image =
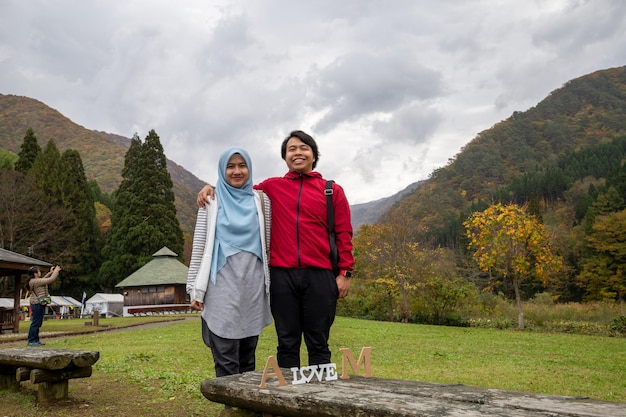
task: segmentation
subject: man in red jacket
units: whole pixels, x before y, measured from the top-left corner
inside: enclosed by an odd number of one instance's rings
[[[300,367],[300,348],[303,335],[307,348],[309,365],[331,363],[331,353],[328,346],[329,332],[335,317],[337,299],[347,296],[354,263],[352,252],[352,231],[350,209],[343,188],[333,183],[333,201],[336,241],[339,254],[339,274],[335,277],[330,260],[330,246],[328,237],[325,187],[326,181],[318,172],[313,171],[319,159],[317,144],[311,136],[301,131],[292,131],[281,145],[281,155],[290,170],[285,176],[269,178],[254,187],[266,192],[272,203],[272,231],[270,249],[271,284],[270,289],[271,308],[278,337],[277,358],[279,366],[283,368]],[[198,205],[203,206],[212,191],[212,186],[205,186],[198,196]]]

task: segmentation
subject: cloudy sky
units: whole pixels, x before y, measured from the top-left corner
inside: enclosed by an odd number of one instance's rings
[[[43,102],[84,127],[131,137],[135,132],[143,139],[151,128],[159,134],[167,156],[206,182],[215,182],[218,156],[227,146],[244,146],[252,155],[254,180],[283,175],[287,167],[280,158],[279,144],[291,130],[302,129],[316,137],[322,154],[317,169],[343,186],[352,205],[392,195],[413,182],[427,178],[433,170],[443,166],[479,133],[516,112],[530,108],[569,80],[602,69],[626,65],[626,2],[622,0],[189,0],[0,0],[0,93],[27,96]]]

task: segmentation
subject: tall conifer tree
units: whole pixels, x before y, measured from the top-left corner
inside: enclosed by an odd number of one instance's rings
[[[101,260],[100,254],[102,243],[102,238],[96,219],[94,201],[84,170],[82,159],[78,151],[69,148],[61,155],[60,172],[61,196],[62,203],[68,214],[64,229],[68,236],[70,250],[65,251],[65,260],[67,267],[71,265],[71,269],[66,267],[67,272],[62,283],[64,293],[80,297],[82,291],[87,288],[92,290],[96,288],[90,277],[97,273]]]
[[[38,155],[27,174],[32,180],[34,186],[42,191],[44,196],[38,204],[58,209],[59,216],[46,232],[47,238],[37,246],[31,248],[31,255],[49,262],[61,264],[66,263],[66,267],[69,267],[66,254],[72,250],[71,237],[66,232],[69,211],[65,210],[62,198],[61,155],[54,141],[50,140],[46,145],[43,151]]]
[[[123,178],[118,188],[113,194],[113,206],[111,214],[111,226],[108,232],[102,253],[104,261],[100,269],[99,277],[101,288],[112,291],[116,283],[138,268],[136,257],[131,251],[130,242],[126,235],[133,226],[140,218],[132,213],[132,207],[136,206],[133,188],[137,175],[136,171],[139,166],[139,154],[141,150],[141,141],[136,133],[131,140],[131,144],[125,156],[124,167],[122,173]]]
[[[43,250],[49,262],[62,264],[64,269],[62,288],[69,294],[80,296],[85,285],[91,287],[91,283],[79,283],[98,270],[100,263],[101,235],[96,221],[93,197],[87,181],[79,151],[68,149],[61,155],[52,139],[37,158],[28,174],[36,185],[44,192],[48,206],[55,206],[62,210],[63,214],[54,239],[50,239]]]
[[[54,141],[50,140],[46,145],[42,153],[36,158],[28,174],[33,177],[36,185],[43,190],[46,195],[50,197],[52,203],[62,206],[62,199],[61,162],[61,154]]]
[[[0,171],[0,247],[19,253],[33,256],[39,259],[48,260],[45,249],[51,242],[58,238],[64,216],[63,210],[49,203],[49,199],[44,194],[42,190],[34,186],[32,178],[14,170]]]
[[[15,170],[25,173],[29,171],[33,165],[38,155],[41,154],[41,148],[38,143],[37,139],[32,128],[29,127],[27,131],[19,153],[18,154],[18,159],[15,165]]]
[[[172,179],[167,169],[167,161],[159,137],[155,131],[151,130],[145,140],[140,152],[140,172],[139,195],[144,203],[143,222],[146,232],[143,236],[143,245],[151,261],[152,254],[167,245],[182,261],[184,238],[176,215],[175,198]]]
[[[166,165],[166,160],[159,136],[152,129],[142,144],[138,136],[134,136],[125,158],[125,165],[122,173],[123,179],[116,193],[111,218],[112,223],[103,252],[105,259],[100,271],[101,283],[110,290],[117,283],[152,259],[152,254],[164,246],[179,254],[182,260],[183,244],[183,235],[177,218],[174,202],[173,184]]]

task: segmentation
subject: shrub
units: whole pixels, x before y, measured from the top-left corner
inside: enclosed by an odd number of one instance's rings
[[[552,306],[555,304],[553,298],[550,293],[546,292],[542,292],[535,295],[530,301],[530,303],[547,306]]]
[[[589,335],[606,336],[607,334],[607,326],[595,323],[575,321],[545,321],[540,330],[545,332],[562,333]]]
[[[506,329],[517,328],[518,323],[516,319],[506,318],[485,319],[484,318],[470,319],[468,324],[472,327],[484,328],[497,329]]]
[[[609,331],[610,335],[618,337],[622,336],[626,336],[626,315],[622,315],[617,317],[610,323],[609,327]]]

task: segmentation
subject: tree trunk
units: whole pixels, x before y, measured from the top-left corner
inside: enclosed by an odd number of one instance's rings
[[[524,321],[521,296],[519,286],[519,281],[520,280],[515,277],[513,279],[513,284],[515,292],[515,295],[518,313],[518,326],[519,330],[524,330]]]
[[[408,316],[409,312],[408,303],[409,303],[408,299],[408,295],[406,289],[402,286],[400,293],[400,305],[401,323],[408,323]]]

